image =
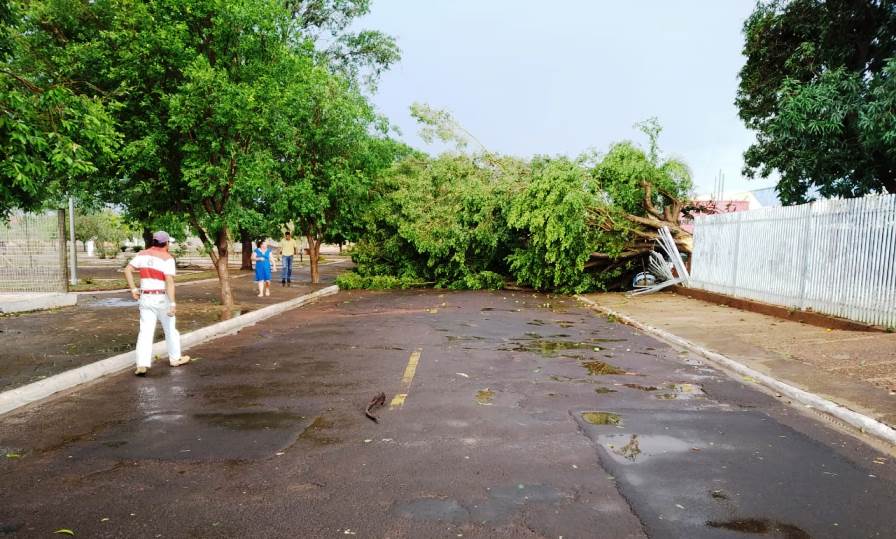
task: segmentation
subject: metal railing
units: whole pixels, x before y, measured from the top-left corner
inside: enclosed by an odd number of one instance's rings
[[[841,200],[822,200],[803,205],[697,217],[695,223],[691,286],[712,291],[794,308],[807,309],[871,324],[896,327],[896,194]]]
[[[64,213],[60,211],[37,214],[14,213],[7,222],[0,221],[0,291],[11,292],[63,292],[67,290],[66,275],[66,259],[64,233]]]

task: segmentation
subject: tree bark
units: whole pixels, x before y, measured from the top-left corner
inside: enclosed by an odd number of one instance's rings
[[[145,246],[145,249],[151,248],[152,244],[153,233],[151,229],[145,226],[143,229],[142,235]]]
[[[240,230],[240,238],[242,249],[241,270],[252,270],[252,253],[253,249],[252,244],[252,236],[245,230]]]
[[[228,256],[230,239],[227,227],[224,225],[217,233],[216,237],[217,257],[212,253],[212,259],[219,279],[221,303],[222,307],[228,310],[232,309],[234,304],[228,266]]]
[[[309,260],[311,279],[312,284],[318,284],[320,281],[319,266],[319,252],[321,244],[321,241],[317,239],[312,235],[308,234],[306,238],[308,242]]]

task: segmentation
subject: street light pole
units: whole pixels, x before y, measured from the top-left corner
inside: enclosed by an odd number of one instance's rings
[[[77,261],[75,237],[74,224],[74,202],[72,197],[69,197],[69,233],[71,246],[70,247],[70,285],[78,285],[77,268]]]

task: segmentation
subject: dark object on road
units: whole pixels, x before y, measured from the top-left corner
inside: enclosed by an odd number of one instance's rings
[[[374,422],[378,423],[378,418],[372,414],[372,411],[380,407],[384,406],[386,397],[385,393],[381,392],[372,399],[368,405],[365,411],[365,415]]]

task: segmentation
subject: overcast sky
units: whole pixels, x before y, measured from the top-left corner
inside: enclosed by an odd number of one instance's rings
[[[726,190],[755,189],[773,185],[774,181],[741,179],[742,155],[754,136],[741,123],[734,105],[738,71],[742,65],[743,25],[756,0],[689,0],[661,1],[560,0],[556,2],[520,0],[373,0],[371,12],[358,26],[384,31],[396,37],[404,59],[383,77],[373,98],[381,112],[400,128],[404,141],[423,150],[435,151],[418,137],[418,129],[407,110],[415,100],[448,110],[490,150],[525,157],[535,154],[577,154],[592,147],[604,152],[613,141],[628,139],[645,142],[632,124],[655,115],[665,127],[659,143],[666,153],[681,158],[691,166],[698,194],[711,191],[720,169],[726,176]]]

